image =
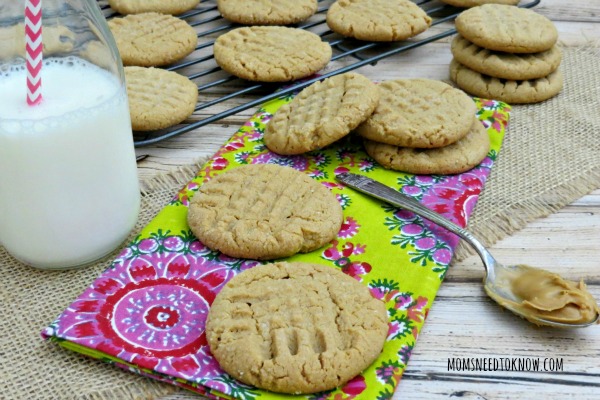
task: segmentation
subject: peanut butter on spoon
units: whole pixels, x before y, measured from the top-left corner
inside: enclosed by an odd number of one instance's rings
[[[497,276],[497,286],[502,287],[514,294],[515,298],[521,301],[512,301],[506,298],[495,300],[507,308],[518,310],[523,317],[532,322],[539,323],[540,319],[566,324],[583,324],[595,321],[600,310],[594,298],[587,290],[583,281],[577,282],[565,280],[557,274],[541,269],[535,268],[525,265],[519,265],[513,270],[505,270]]]
[[[559,328],[582,328],[600,322],[600,311],[597,304],[582,282],[578,283],[565,280],[553,273],[524,265],[505,266],[498,262],[479,240],[466,230],[426,207],[413,198],[407,196],[396,190],[366,176],[345,172],[337,175],[336,179],[348,186],[366,194],[411,211],[451,231],[463,239],[476,250],[483,262],[486,272],[484,279],[484,288],[487,294],[500,305],[535,324]]]

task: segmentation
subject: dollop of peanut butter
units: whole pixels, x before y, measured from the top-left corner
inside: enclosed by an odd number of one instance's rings
[[[538,318],[566,324],[583,324],[593,322],[600,312],[597,302],[587,289],[583,281],[577,282],[566,280],[557,274],[545,270],[522,265],[518,265],[519,273],[506,280],[510,290],[520,302],[505,300],[507,306],[521,312],[530,321],[539,324]]]

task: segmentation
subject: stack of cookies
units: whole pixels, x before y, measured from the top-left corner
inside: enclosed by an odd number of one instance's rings
[[[450,65],[450,77],[460,88],[473,95],[485,98],[491,98],[515,104],[540,102],[548,99],[559,93],[563,85],[563,76],[558,68],[561,61],[561,52],[557,44],[558,34],[554,25],[549,19],[530,10],[507,5],[487,4],[463,12],[456,18],[456,28],[459,34],[453,40],[451,49],[454,57]]]
[[[376,85],[362,75],[355,73],[347,73],[331,77],[307,87],[290,102],[279,109],[265,129],[264,138],[265,145],[273,152],[285,155],[300,154],[322,148],[355,131],[365,138],[365,147],[368,154],[384,167],[416,174],[454,174],[463,172],[479,164],[487,155],[490,144],[488,135],[482,124],[475,118],[476,106],[472,99],[463,92],[440,81],[424,79],[409,79],[389,81]]]
[[[476,117],[476,107],[472,99],[463,92],[440,81],[424,79],[404,79],[384,82],[378,85],[381,96],[379,104],[372,115],[356,129],[365,139],[366,152],[380,164],[386,168],[416,174],[457,174],[475,167],[486,157],[490,146],[489,137],[484,127]]]

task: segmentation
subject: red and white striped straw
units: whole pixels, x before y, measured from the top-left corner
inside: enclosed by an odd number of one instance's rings
[[[42,30],[42,0],[25,0],[25,29],[26,51],[27,85],[27,104],[31,106],[40,104],[42,100],[41,85],[42,87],[41,74],[43,55]]]

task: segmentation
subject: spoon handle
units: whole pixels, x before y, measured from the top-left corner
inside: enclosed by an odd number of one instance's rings
[[[495,267],[496,261],[493,257],[477,239],[469,232],[435,212],[424,206],[415,199],[405,195],[392,188],[370,178],[365,176],[351,173],[341,173],[336,176],[337,180],[356,190],[386,202],[390,204],[413,212],[454,233],[469,243],[477,252],[483,261],[488,274],[494,274],[490,270]]]

